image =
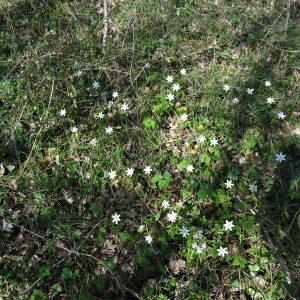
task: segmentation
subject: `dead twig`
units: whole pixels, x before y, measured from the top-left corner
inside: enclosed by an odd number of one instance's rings
[[[287,3],[287,11],[286,16],[285,31],[285,37],[287,40],[287,33],[289,24],[290,16],[290,8],[291,4],[290,0],[288,0]]]
[[[103,36],[102,47],[103,45],[103,51],[105,51],[107,39],[108,25],[108,12],[107,14],[108,6],[108,0],[103,0],[104,14],[104,20],[103,18],[104,23]]]
[[[57,266],[67,259],[66,258],[72,255],[88,257],[93,259],[107,270],[115,281],[118,286],[119,286],[120,290],[124,290],[128,292],[137,299],[141,299],[141,297],[135,292],[126,286],[126,284],[118,278],[110,268],[101,260],[90,254],[79,252],[78,251],[82,245],[84,243],[82,242],[77,248],[76,250],[71,250],[60,244],[58,244],[55,246],[69,253],[60,260],[60,261],[53,264],[52,267],[53,268]],[[35,233],[35,232],[29,230],[22,226],[20,226],[12,222],[13,225],[18,227],[27,232],[41,239],[46,242],[47,245],[48,241],[48,240],[40,235]],[[26,294],[42,280],[42,278],[39,278],[31,285],[25,290],[21,294]],[[101,222],[96,223],[93,227],[88,233],[86,237],[90,236],[95,229],[99,226]]]

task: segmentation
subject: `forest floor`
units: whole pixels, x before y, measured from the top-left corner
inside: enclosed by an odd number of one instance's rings
[[[253,299],[272,300],[300,299],[300,191],[299,125],[300,105],[300,6],[298,1],[264,0],[201,1],[193,0],[111,0],[106,8],[103,1],[0,0],[0,299],[116,299],[195,300]]]

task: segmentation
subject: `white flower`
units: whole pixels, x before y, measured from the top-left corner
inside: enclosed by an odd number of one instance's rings
[[[241,164],[245,164],[246,162],[246,157],[240,157],[239,160],[240,165]]]
[[[207,248],[207,244],[205,243],[203,243],[201,247],[203,250]]]
[[[196,231],[198,232],[194,233],[193,238],[196,239],[200,239],[203,235],[203,231],[202,230],[198,230]]]
[[[170,101],[174,100],[174,95],[170,93],[169,93],[166,98]]]
[[[198,144],[199,142],[200,144],[205,142],[206,138],[204,135],[200,135],[197,140]]]
[[[170,205],[168,200],[164,200],[162,203],[162,207],[165,209],[167,209]]]
[[[176,147],[173,147],[173,153],[175,154],[179,154],[180,153],[180,149],[179,151],[178,147],[174,146]]]
[[[116,91],[114,91],[112,95],[112,96],[114,99],[118,97],[119,93]]]
[[[188,116],[185,112],[184,114],[180,115],[180,120],[184,122],[188,120]]]
[[[66,116],[66,109],[62,109],[59,111],[59,115],[62,116]]]
[[[226,188],[231,189],[234,185],[235,184],[231,181],[233,180],[227,180],[225,184]]]
[[[104,118],[104,114],[101,112],[97,114],[96,117],[100,119],[103,119]]]
[[[144,169],[144,172],[149,175],[152,171],[152,168],[150,166],[146,166]]]
[[[227,84],[226,83],[223,87],[224,91],[228,92],[230,90],[230,86]]]
[[[93,83],[93,87],[94,89],[98,89],[100,86],[100,85],[98,81],[94,81]]]
[[[179,91],[180,90],[180,86],[177,82],[177,84],[173,84],[172,89],[175,91]]]
[[[12,232],[13,230],[13,224],[9,222],[8,222],[3,219],[2,227],[4,231],[8,232]]]
[[[220,247],[218,250],[217,248],[218,256],[222,256],[223,257],[228,254],[228,250],[227,247],[224,248],[220,246]]]
[[[90,142],[91,145],[94,146],[97,144],[97,139],[95,138],[93,138]]]
[[[284,119],[286,117],[285,113],[281,112],[278,112],[277,115],[279,119]]]
[[[193,172],[194,168],[194,166],[192,165],[188,165],[187,168],[187,172]]]
[[[196,250],[197,254],[201,254],[207,247],[206,243],[204,243],[200,246],[198,246],[195,242],[194,244],[193,242],[192,247]]]
[[[177,217],[177,213],[175,212],[170,212],[172,213],[168,213],[167,216],[167,220],[170,222],[174,223],[176,221]]]
[[[107,134],[109,135],[113,133],[113,128],[109,126],[110,127],[105,128],[106,135]]]
[[[115,224],[117,224],[121,221],[120,216],[119,214],[115,213],[116,214],[112,215],[112,222]]]
[[[270,104],[274,103],[274,98],[270,97],[268,97],[266,101],[269,105]]]
[[[75,74],[76,77],[80,77],[82,75],[82,71],[80,70],[78,70]]]
[[[69,130],[73,133],[77,133],[78,132],[78,128],[74,126],[75,127],[73,127]]]
[[[253,88],[247,88],[246,92],[248,93],[246,94],[252,95],[254,90]]]
[[[152,235],[147,234],[149,235],[145,236],[145,239],[148,244],[151,244],[153,240],[154,239],[150,236]]]
[[[184,237],[185,237],[189,234],[190,230],[188,228],[184,227],[183,226],[180,230],[180,234]]]
[[[173,76],[169,75],[166,77],[166,81],[169,83],[172,83],[174,79]]]
[[[144,67],[146,68],[150,68],[151,66],[151,64],[149,62],[145,64]]]
[[[128,168],[126,171],[126,175],[130,177],[132,176],[134,172],[134,168]]]
[[[230,232],[232,230],[235,225],[234,226],[233,221],[230,221],[226,220],[223,226],[225,231],[229,230]]]
[[[269,81],[265,81],[265,85],[266,87],[270,87],[271,86],[271,82]]]
[[[184,76],[184,75],[188,74],[187,73],[186,69],[181,69],[180,72],[180,74]]]
[[[111,170],[112,171],[108,172],[108,175],[110,179],[113,179],[117,176],[116,171]]]
[[[240,100],[236,97],[234,98],[233,98],[232,102],[235,104],[237,104]]]
[[[195,247],[197,254],[201,254],[203,251],[203,249],[197,245],[196,249]]]
[[[249,187],[249,191],[253,193],[257,192],[257,186],[253,184],[250,184]]]
[[[267,264],[268,262],[268,258],[264,257],[260,259],[260,260],[262,264]]]
[[[280,163],[281,163],[281,162],[286,160],[286,155],[285,155],[281,152],[278,154],[276,154],[276,161]]]
[[[218,145],[218,140],[215,138],[211,140],[210,143],[211,146],[214,146]]]
[[[129,109],[129,107],[127,103],[123,103],[125,104],[122,104],[121,109],[122,110],[125,112]]]

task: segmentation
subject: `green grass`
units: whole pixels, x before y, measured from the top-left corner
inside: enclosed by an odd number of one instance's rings
[[[300,73],[299,68],[300,30],[299,5],[293,2],[288,11],[285,1],[109,1],[109,29],[106,47],[102,46],[103,26],[103,1],[76,1],[43,1],[26,0],[0,4],[0,214],[2,221],[0,228],[0,299],[151,299],[155,300],[178,299],[299,299],[300,242],[299,173],[299,117]],[[233,221],[232,231],[223,229],[225,221]],[[275,160],[278,153],[284,153],[286,160],[280,163]],[[224,257],[217,254],[221,246],[229,251]],[[180,84],[180,91],[171,91],[173,82]],[[119,224],[112,223],[114,214],[121,215]],[[128,168],[135,168],[132,176],[125,175]],[[121,108],[125,102],[130,107],[125,113]],[[285,119],[278,118],[277,112],[285,112]],[[150,175],[144,172],[146,165],[152,168]],[[188,229],[186,238],[180,234],[183,228]],[[175,77],[172,84],[166,81],[167,76]],[[273,105],[266,102],[268,97],[274,97]],[[175,222],[171,222],[172,213],[178,214]],[[174,94],[174,100],[168,101],[168,93]],[[105,133],[108,127],[114,128],[111,134]],[[218,145],[210,145],[213,139],[218,139]],[[248,88],[254,88],[253,95],[247,93]],[[224,85],[230,85],[230,91],[224,91]],[[226,182],[233,184],[232,188],[226,188]],[[65,117],[60,115],[61,109],[66,111]],[[186,68],[186,76],[179,72]],[[237,96],[238,104],[232,101]],[[113,98],[115,90],[119,95]]]

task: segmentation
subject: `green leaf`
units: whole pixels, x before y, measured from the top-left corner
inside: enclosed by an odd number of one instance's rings
[[[98,216],[100,214],[101,210],[102,210],[100,205],[98,203],[92,202],[90,205],[90,211],[94,213],[94,214]]]
[[[126,232],[122,232],[118,235],[120,235],[120,239],[124,242],[132,241],[133,239],[133,237],[130,233]]]
[[[168,185],[166,181],[164,180],[160,180],[158,183],[158,187],[161,188],[163,188],[167,186]]]
[[[256,273],[260,270],[260,268],[258,264],[253,264],[255,265],[250,265],[249,267],[250,273],[250,275],[254,277],[255,275],[256,277]]]
[[[238,254],[234,256],[233,260],[232,265],[235,266],[242,268],[246,268],[245,267],[247,263],[247,261],[242,255]]]
[[[157,126],[157,124],[155,120],[149,117],[148,117],[143,120],[143,124],[146,129],[155,129]]]
[[[158,221],[160,219],[161,213],[159,212],[155,214],[155,220]]]
[[[161,174],[157,173],[152,177],[151,182],[151,183],[155,185],[156,183],[160,181],[162,177]]]
[[[68,280],[73,278],[73,272],[69,269],[65,267],[65,268],[62,269],[61,279],[62,278],[64,280]]]
[[[165,180],[168,184],[168,185],[172,183],[173,181],[173,179],[171,175],[168,171],[165,171],[163,175],[163,176]]]
[[[191,194],[191,192],[187,189],[184,188],[180,190],[180,192],[183,198],[188,198]]]
[[[92,279],[92,285],[97,292],[100,293],[104,291],[105,289],[105,278],[103,274],[101,274],[97,276]]]
[[[105,265],[111,270],[114,270],[116,266],[112,259],[109,259],[105,261]]]
[[[76,278],[80,278],[80,270],[78,269],[77,268],[74,272],[74,277]]]
[[[198,196],[199,200],[204,200],[208,195],[208,193],[204,190],[203,189],[198,192]]]
[[[46,266],[41,266],[39,269],[39,276],[43,278],[50,278],[51,276],[51,272],[50,268],[49,268]]]
[[[166,100],[162,101],[160,103],[155,105],[152,110],[153,114],[156,114],[161,115],[166,112],[168,111],[171,106],[170,102]]]
[[[201,156],[200,160],[203,164],[204,163],[208,166],[210,165],[211,161],[211,159],[209,155],[205,153],[204,152]]]
[[[52,294],[55,296],[59,294],[59,293],[63,291],[63,287],[59,284],[57,283],[53,285],[52,285],[50,289]]]
[[[186,169],[189,163],[187,160],[184,160],[181,162],[180,163],[178,166],[179,169],[182,170]]]
[[[35,289],[29,299],[32,300],[44,300],[46,299],[46,295],[43,291],[39,289]]]

